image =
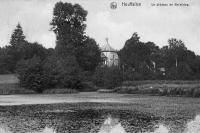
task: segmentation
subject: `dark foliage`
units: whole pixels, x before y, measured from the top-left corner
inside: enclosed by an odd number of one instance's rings
[[[26,60],[22,60],[18,62],[17,67],[17,71],[21,86],[28,89],[33,90],[39,93],[44,92],[42,91],[50,87],[49,84],[50,80],[49,75],[43,68],[41,63],[42,63],[40,58],[35,56],[33,58]]]
[[[52,30],[55,32],[57,40],[62,41],[60,40],[64,41],[65,44],[72,43],[75,45],[79,43],[83,38],[84,31],[86,27],[85,20],[86,22],[87,11],[82,8],[79,4],[75,4],[73,5],[70,3],[57,2],[54,8],[53,14],[53,18],[51,23],[52,27]]]
[[[10,43],[11,45],[4,47],[0,49],[0,73],[15,73],[16,71],[16,64],[21,60],[27,60],[33,58],[33,56],[37,56],[40,57],[41,60],[44,60],[48,54],[48,50],[41,45],[36,42],[34,43],[29,43],[29,42],[25,40],[25,37],[23,33],[22,27],[18,24],[11,37]]]
[[[94,84],[100,87],[103,87],[108,89],[112,89],[118,86],[122,83],[122,73],[118,67],[112,66],[114,67],[98,67],[95,72],[93,78],[93,80]]]
[[[23,31],[21,26],[18,22],[18,25],[17,25],[15,30],[13,32],[11,36],[10,44],[14,47],[20,44],[21,43],[25,42],[25,34],[24,36]]]
[[[53,88],[66,88],[75,89],[79,89],[82,87],[81,84],[81,70],[80,70],[77,62],[75,58],[76,57],[69,56],[65,58],[55,57],[57,56],[53,55],[49,57],[48,58],[45,63],[43,67],[48,73],[51,78],[50,86]]]
[[[76,57],[79,64],[81,68],[85,71],[94,71],[95,69],[99,64],[101,60],[101,53],[99,48],[98,45],[97,45],[95,40],[88,37],[86,37],[83,43],[83,45],[82,45],[76,49]]]
[[[73,5],[69,3],[58,2],[55,6],[54,8],[53,17],[51,24],[52,26],[52,30],[55,32],[57,41],[56,48],[56,54],[60,57],[64,58],[68,56],[75,56],[80,68],[84,71],[92,71],[96,68],[100,61],[100,51],[97,45],[95,40],[87,36],[85,36],[85,30],[86,26],[85,21],[86,21],[87,11],[83,9],[80,5],[77,4]]]
[[[101,59],[100,56],[100,51],[97,44],[95,40],[85,35],[85,30],[86,26],[85,21],[86,21],[87,11],[83,9],[80,5],[76,4],[73,5],[70,3],[57,2],[54,8],[53,17],[51,24],[53,30],[56,35],[56,40],[57,40],[55,49],[55,53],[51,56],[49,56],[46,62],[44,67],[53,78],[52,86],[59,87],[63,87],[81,90],[83,88],[82,81],[89,80],[84,76],[88,75],[89,76],[95,69],[98,65]]]
[[[199,57],[195,55],[195,53],[187,49],[184,43],[180,40],[178,40],[174,38],[168,40],[169,45],[167,46],[162,47],[161,49],[152,42],[150,42],[144,43],[140,41],[138,36],[135,32],[132,37],[128,40],[126,42],[123,48],[119,51],[119,55],[121,64],[120,63],[122,71],[123,69],[123,74],[124,80],[138,80],[157,79],[186,80],[199,79],[200,74],[199,70],[200,70],[198,66],[200,62]]]

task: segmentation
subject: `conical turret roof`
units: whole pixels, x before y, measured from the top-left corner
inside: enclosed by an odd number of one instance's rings
[[[115,49],[111,47],[108,41],[108,38],[106,38],[106,42],[101,48],[102,53],[103,52],[106,51],[110,52],[108,51],[117,51]]]

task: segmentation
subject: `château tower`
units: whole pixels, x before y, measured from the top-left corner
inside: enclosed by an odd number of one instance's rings
[[[117,50],[116,50],[110,46],[109,41],[108,43],[108,38],[106,38],[106,42],[105,43],[101,48],[101,56],[103,60],[103,63],[102,64],[110,67],[111,66],[118,66],[119,64],[119,58],[117,52]]]

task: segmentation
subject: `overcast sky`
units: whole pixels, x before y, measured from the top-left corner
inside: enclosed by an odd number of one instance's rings
[[[79,3],[82,7],[88,11],[87,21],[86,23],[87,25],[86,34],[95,39],[100,46],[105,43],[105,38],[108,37],[109,39],[110,45],[116,49],[122,48],[126,40],[130,38],[133,32],[137,32],[141,38],[141,41],[145,42],[150,41],[155,42],[159,46],[167,45],[167,40],[172,37],[183,40],[188,48],[189,49],[196,52],[198,54],[200,54],[200,0],[130,0],[82,0],[61,0],[64,2]],[[52,18],[52,14],[53,8],[57,0],[0,0],[0,46],[8,45],[10,38],[12,32],[16,26],[18,22],[22,25],[26,39],[31,42],[37,41],[42,44],[47,48],[51,47],[55,47],[55,37],[54,33],[50,30],[50,26],[49,24]],[[150,3],[188,3],[190,7],[157,7],[152,7]],[[122,2],[139,2],[143,5],[140,7],[126,7],[122,6]],[[118,5],[117,9],[114,10],[110,8],[110,4],[112,1],[116,1]]]

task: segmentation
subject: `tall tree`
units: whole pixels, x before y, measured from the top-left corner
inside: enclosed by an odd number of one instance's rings
[[[20,51],[24,50],[24,44],[25,46],[28,42],[25,39],[25,34],[24,36],[23,30],[20,24],[19,23],[16,27],[16,28],[13,32],[11,36],[10,42],[11,46],[7,47],[8,49],[8,50],[7,54],[9,55],[8,58],[10,69],[10,70],[13,74],[15,72],[15,68],[17,63],[21,58],[21,56],[24,54]]]
[[[98,45],[97,45],[95,40],[87,36],[86,38],[85,36],[85,39],[83,43],[83,45],[82,45],[76,49],[76,55],[77,61],[78,61],[81,68],[85,71],[94,71],[95,69],[99,64],[101,60],[101,53],[99,48]]]
[[[85,20],[86,22],[87,11],[83,9],[80,5],[77,4],[73,5],[70,3],[57,2],[54,8],[52,22],[50,23],[52,26],[51,30],[52,29],[56,35],[57,42],[56,49],[57,50],[59,55],[66,56],[66,54],[74,54],[75,50],[76,47],[82,44],[82,42],[84,38],[84,31],[86,27]]]
[[[174,38],[168,40],[169,46],[170,54],[174,56],[175,60],[175,64],[176,68],[178,65],[178,61],[183,61],[184,60],[183,55],[184,57],[185,52],[187,49],[184,44],[181,40],[178,40]]]
[[[150,77],[148,77],[149,75],[152,79],[154,77],[157,67],[161,66],[160,65],[160,50],[158,46],[157,46],[152,42],[148,42],[146,43],[142,42],[139,40],[140,38],[137,33],[134,33],[131,38],[127,40],[124,46],[119,52],[120,61],[123,68],[127,70],[127,73],[124,75],[128,75],[128,79],[130,80],[134,79],[130,77],[133,77],[135,74],[135,79],[145,79]]]
[[[47,49],[42,46],[43,45],[36,43],[38,42],[32,43],[31,43],[25,40],[25,36],[23,32],[23,30],[20,24],[18,24],[14,30],[11,36],[10,43],[11,45],[7,47],[6,47],[7,63],[9,70],[12,73],[14,73],[16,69],[16,66],[17,62],[24,59],[25,60],[33,58],[35,56],[41,57],[39,58],[42,60],[44,60],[46,58],[47,54]]]
[[[137,33],[133,33],[132,37],[128,40],[126,42],[123,48],[119,51],[119,55],[121,64],[124,64],[122,65],[127,66],[135,68],[137,66],[137,62],[138,58],[141,58],[137,56],[136,52],[140,52],[136,49],[134,48],[140,45],[139,37]]]
[[[126,41],[125,45],[120,51],[119,50],[120,60],[122,64],[133,68],[137,71],[140,71],[141,67],[143,69],[142,67],[146,67],[150,69],[151,67],[155,67],[155,62],[157,62],[159,47],[157,46],[152,42],[150,42],[144,43],[139,40],[139,37],[137,33],[134,33],[130,39]]]
[[[51,24],[52,26],[51,30],[52,29],[56,35],[56,39],[57,41],[55,50],[57,55],[60,57],[70,59],[66,56],[73,57],[75,63],[77,61],[82,70],[89,71],[87,70],[91,71],[94,70],[99,63],[100,61],[100,52],[95,40],[85,35],[86,24],[85,24],[87,13],[87,11],[83,9],[80,5],[76,4],[73,5],[70,3],[57,2],[54,8],[53,17]]]
[[[18,23],[18,25],[17,25],[15,30],[13,32],[11,36],[10,43],[12,46],[16,46],[20,44],[25,42],[25,36],[22,29],[21,25]]]
[[[167,78],[170,79],[191,79],[194,77],[195,73],[194,73],[197,69],[195,66],[196,55],[191,51],[187,49],[183,41],[173,38],[172,38],[168,40],[168,46],[164,46],[161,50],[163,54],[164,66],[166,68]]]
[[[56,69],[49,69],[51,74],[55,77],[57,86],[61,87],[78,88],[82,85],[80,85],[81,80],[80,78],[81,72],[80,65],[76,54],[78,50],[82,45],[83,47],[85,29],[86,27],[85,20],[86,22],[87,11],[83,9],[80,5],[76,4],[72,5],[73,4],[69,3],[58,2],[57,4],[56,2],[53,12],[53,18],[50,24],[52,26],[51,30],[56,34],[56,43],[55,54],[51,57],[46,66],[54,66],[52,65],[56,63]],[[56,55],[56,58],[52,57]]]

